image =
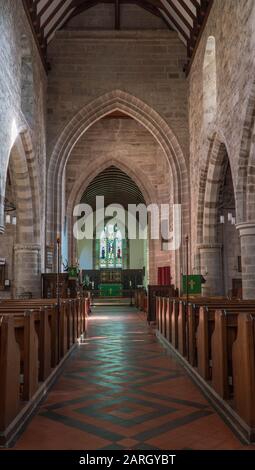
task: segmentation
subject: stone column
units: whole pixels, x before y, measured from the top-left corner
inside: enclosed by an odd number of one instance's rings
[[[200,258],[200,263],[201,273],[204,277],[206,279],[206,283],[202,285],[202,294],[205,296],[213,296],[224,295],[225,291],[223,279],[222,250],[222,244],[204,244],[199,246]]]
[[[243,299],[255,299],[255,222],[247,222],[245,223],[237,224],[236,227],[239,231],[241,244],[242,272],[242,277]]]
[[[41,250],[39,245],[30,244],[26,245],[18,244],[14,246],[14,297],[18,297],[19,295],[24,293],[31,292],[34,298],[41,297]]]

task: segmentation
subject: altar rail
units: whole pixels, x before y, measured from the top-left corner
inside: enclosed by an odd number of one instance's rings
[[[70,354],[81,337],[87,333],[87,320],[90,307],[90,300],[83,299],[61,300],[58,306],[56,300],[39,299],[27,300],[8,300],[0,302],[0,446],[8,446],[28,420],[55,380],[61,369],[65,360]]]
[[[250,442],[255,442],[255,305],[255,301],[237,301],[224,299],[198,298],[187,303],[184,299],[165,297],[156,297],[156,312],[158,333],[171,347],[181,359],[189,373],[232,426],[237,431]]]

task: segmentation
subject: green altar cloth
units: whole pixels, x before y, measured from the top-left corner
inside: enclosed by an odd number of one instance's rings
[[[122,284],[101,284],[99,285],[100,297],[121,297],[122,295],[122,288],[123,288]]]

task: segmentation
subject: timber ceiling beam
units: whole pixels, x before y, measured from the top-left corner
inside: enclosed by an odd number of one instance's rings
[[[44,66],[47,71],[47,45],[54,35],[56,31],[64,27],[70,19],[94,7],[99,3],[112,3],[114,10],[114,26],[117,31],[121,28],[121,4],[135,4],[154,15],[161,18],[167,25],[169,29],[174,29],[180,34],[182,41],[187,45],[187,52],[188,62],[185,69],[188,74],[211,9],[214,0],[44,0],[22,0],[23,5],[30,23]]]
[[[192,2],[196,8],[197,13],[193,24],[193,28],[191,32],[190,39],[187,45],[188,62],[186,68],[186,74],[188,75],[192,64],[194,60],[195,55],[200,42],[201,37],[206,25],[214,0],[201,0],[200,4],[195,0]]]

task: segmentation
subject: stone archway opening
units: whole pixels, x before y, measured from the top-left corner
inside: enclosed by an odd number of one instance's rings
[[[198,229],[201,234],[199,249],[200,255],[200,266],[201,272],[206,281],[203,288],[203,294],[207,296],[217,296],[217,295],[241,297],[242,293],[241,254],[241,248],[238,230],[236,228],[236,205],[234,188],[230,163],[227,149],[224,143],[215,136],[208,162],[204,187],[203,210],[203,216],[200,222],[202,226]]]
[[[16,298],[22,296],[40,296],[40,274],[41,270],[40,243],[39,202],[37,194],[37,176],[34,172],[33,161],[33,154],[28,134],[24,131],[18,135],[11,149],[6,174],[4,204],[4,213],[5,231],[1,236],[0,257],[5,263],[5,272],[6,288],[3,293],[3,296]]]
[[[172,207],[169,203],[173,200],[172,187],[172,176],[166,163],[163,151],[148,131],[134,119],[129,118],[122,113],[114,112],[96,123],[84,133],[71,153],[65,169],[65,178],[66,182],[65,195],[67,208],[64,215],[66,232],[63,237],[63,244],[68,251],[64,254],[64,258],[69,260],[69,264],[77,261],[77,245],[73,239],[72,227],[74,223],[73,214],[74,207],[82,201],[91,202],[91,196],[88,200],[84,195],[105,196],[106,207],[111,203],[123,205],[127,212],[128,204],[144,204],[146,208],[151,204],[168,204],[172,212]],[[155,283],[156,279],[157,266],[168,263],[174,266],[174,254],[169,252],[163,252],[160,239],[151,241],[141,247],[143,254],[139,267],[146,270],[146,278]],[[144,251],[149,253],[150,262],[145,260]],[[155,155],[157,155],[158,164],[157,169],[154,164]],[[133,266],[136,264],[133,257]],[[134,241],[129,242],[135,246]]]
[[[107,287],[107,283],[98,284],[100,277],[105,278],[109,272],[117,277],[122,273],[121,291],[126,292],[134,284],[147,286],[149,263],[148,233],[138,213],[132,214],[130,209],[131,205],[141,208],[147,208],[144,197],[140,189],[130,176],[115,165],[111,165],[96,176],[85,189],[80,202],[84,205],[88,205],[92,209],[91,226],[90,234],[86,225],[87,237],[77,241],[72,247],[77,253],[80,268],[86,275],[86,279],[90,276],[98,291],[101,286]],[[97,211],[98,197],[103,198],[105,213],[103,220]],[[120,283],[115,286],[120,288]]]
[[[47,244],[53,244],[65,225],[69,231],[74,202],[79,202],[79,192],[84,191],[86,178],[87,185],[105,165],[109,166],[115,162],[136,181],[140,181],[140,187],[144,188],[150,200],[156,199],[158,203],[158,194],[167,194],[165,190],[160,191],[155,182],[162,179],[154,175],[154,183],[148,178],[144,170],[148,170],[152,176],[155,169],[160,168],[160,164],[155,166],[155,153],[151,162],[139,168],[138,161],[127,160],[125,164],[120,160],[124,153],[113,154],[105,160],[103,155],[95,161],[92,156],[86,167],[85,173],[78,175],[69,195],[65,191],[66,174],[70,157],[74,152],[82,138],[87,135],[90,130],[109,116],[115,113],[121,113],[133,121],[150,135],[162,154],[162,162],[161,169],[164,175],[171,175],[168,185],[171,190],[171,195],[167,195],[167,203],[181,204],[183,213],[182,226],[183,233],[189,233],[189,220],[188,216],[189,198],[189,185],[186,164],[180,147],[174,135],[168,125],[155,111],[135,97],[121,91],[116,90],[97,99],[80,111],[66,127],[63,131],[53,151],[48,170],[47,229]],[[174,252],[173,273],[173,281],[180,287],[181,257],[182,248]],[[156,262],[165,264],[166,254],[159,249],[161,255]],[[133,149],[138,144],[133,143]],[[157,277],[154,273],[154,282]],[[157,244],[161,247],[161,241]]]

